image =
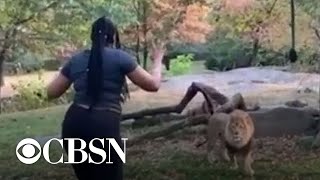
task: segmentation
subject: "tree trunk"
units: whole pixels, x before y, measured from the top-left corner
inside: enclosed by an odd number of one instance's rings
[[[147,67],[147,60],[148,52],[147,35],[147,11],[148,5],[146,1],[143,1],[143,28],[142,26],[143,30],[144,41],[143,54],[143,68],[146,69]]]
[[[294,0],[291,0],[291,28],[292,44],[292,49],[295,49],[295,9]]]
[[[136,58],[139,65],[141,65],[140,54],[140,42],[139,29],[139,25],[137,25],[136,28],[137,33],[136,46]]]
[[[291,33],[292,43],[291,47],[292,46],[289,52],[289,59],[291,63],[295,63],[296,62],[298,58],[297,54],[295,50],[295,9],[294,0],[291,0]]]
[[[255,38],[253,43],[252,56],[250,57],[249,66],[252,66],[253,63],[257,63],[256,60],[257,54],[258,56],[259,46],[259,38]]]
[[[4,78],[3,75],[4,77],[3,73],[4,69],[3,71],[4,67],[4,59],[0,57],[0,89],[3,85],[4,87]]]
[[[136,54],[136,58],[139,65],[141,65],[140,52],[140,24],[137,24],[136,27],[136,50],[135,48]],[[137,4],[136,9],[136,13],[138,21],[140,22],[141,18],[141,12],[140,14],[141,6],[141,1],[139,0],[135,2],[137,3],[136,6]]]
[[[11,45],[10,40],[10,39],[14,37],[11,36],[15,36],[16,32],[16,30],[10,30],[10,29],[5,32],[5,34],[4,39],[0,53],[0,87],[4,86],[4,68],[4,64],[7,54],[8,51]]]
[[[9,49],[11,45],[10,44],[9,38],[11,37],[11,31],[9,30],[7,31],[6,31],[4,40],[1,51],[0,52],[0,94],[1,92],[1,87],[5,85],[4,78],[4,62],[6,58],[8,50]],[[2,112],[2,108],[0,103],[0,115]],[[1,99],[1,93],[0,95],[0,101]]]

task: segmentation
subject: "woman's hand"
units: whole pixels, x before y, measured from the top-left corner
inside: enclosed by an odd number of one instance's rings
[[[161,42],[163,43],[156,43],[158,44],[152,43],[151,58],[152,62],[155,64],[162,64],[162,62],[164,55],[166,52],[165,43]]]
[[[162,62],[164,55],[166,51],[165,47],[165,43],[156,43],[158,44],[152,43],[152,49],[150,55],[150,57],[153,63],[153,66],[149,73],[145,70],[139,66],[132,72],[128,74],[129,79],[135,84],[142,88],[143,89],[150,92],[156,92],[159,90],[161,82],[162,76],[162,72],[161,74],[162,68]]]

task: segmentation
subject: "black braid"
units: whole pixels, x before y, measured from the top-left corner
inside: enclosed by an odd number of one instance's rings
[[[87,80],[87,93],[91,100],[91,107],[94,106],[99,99],[101,93],[103,82],[103,62],[104,50],[105,46],[111,45],[115,44],[116,49],[121,49],[121,45],[118,31],[112,22],[104,16],[98,19],[93,23],[92,28],[91,36],[92,44],[88,65]],[[122,97],[121,101],[124,102],[129,96],[128,84],[127,84],[126,79],[124,85],[121,95]],[[114,40],[115,37],[115,42]]]

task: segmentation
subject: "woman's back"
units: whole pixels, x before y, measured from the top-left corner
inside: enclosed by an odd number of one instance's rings
[[[69,87],[73,84],[76,93],[74,98],[74,102],[69,108],[65,115],[62,125],[62,138],[73,138],[82,139],[87,144],[98,138],[114,138],[123,150],[120,133],[121,109],[120,105],[123,95],[127,97],[128,93],[124,86],[126,76],[136,85],[142,89],[150,92],[154,92],[158,91],[161,81],[161,66],[164,53],[163,44],[161,48],[154,48],[150,56],[154,66],[149,73],[139,66],[130,55],[120,50],[120,39],[117,29],[110,19],[103,16],[96,20],[92,25],[91,36],[92,45],[90,50],[80,52],[74,55],[65,65],[51,83],[47,86],[47,94],[49,99],[54,99],[59,97],[66,92]],[[106,163],[106,158],[92,152],[87,148],[74,152],[75,162],[83,162],[72,165],[75,173],[78,179],[104,179],[123,180],[123,175],[122,170],[123,164],[114,149],[104,145],[95,141],[94,146],[105,151],[108,155],[109,161],[113,162],[112,164]],[[94,164],[89,161],[82,161],[82,155],[83,151],[91,155],[95,162],[99,162],[102,164]],[[73,146],[71,150],[80,148],[82,143],[78,142]],[[68,156],[70,148],[68,144],[64,144],[64,148]],[[109,111],[113,109],[119,112]],[[118,49],[107,48],[109,47],[114,47]],[[90,111],[87,110],[92,107]]]
[[[136,62],[130,55],[125,52],[121,50],[109,48],[104,48],[103,55],[103,60],[102,67],[103,71],[102,76],[102,88],[99,100],[96,102],[95,107],[111,108],[121,112],[121,94],[125,81],[125,77],[127,73],[133,71],[137,66]],[[74,55],[68,63],[64,67],[61,72],[72,81],[75,91],[74,103],[89,106],[90,104],[90,99],[87,93],[87,70],[90,54],[90,50],[85,50]]]

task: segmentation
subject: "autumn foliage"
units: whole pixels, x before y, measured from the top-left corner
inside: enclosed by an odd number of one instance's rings
[[[213,30],[212,26],[209,25],[206,19],[210,11],[210,10],[207,6],[196,3],[197,4],[193,4],[186,7],[186,12],[183,17],[183,21],[177,25],[177,29],[173,30],[175,34],[179,39],[183,39],[184,41],[193,42],[203,42],[206,40],[206,36]]]
[[[180,40],[186,42],[201,42],[205,41],[206,37],[212,30],[212,28],[206,19],[210,11],[209,7],[204,4],[198,3],[186,4],[179,0],[152,0],[148,5],[148,11],[146,15],[146,21],[139,22],[140,27],[139,29],[139,33],[136,33],[134,26],[130,26],[125,29],[124,32],[125,39],[128,40],[136,38],[136,35],[139,34],[140,40],[149,42],[158,40],[159,41],[166,41],[164,42]],[[146,35],[145,37],[142,26],[146,25],[147,29]]]

